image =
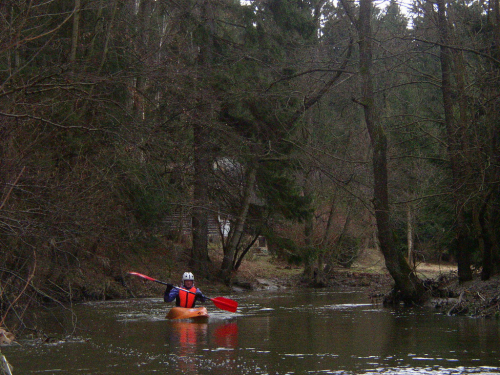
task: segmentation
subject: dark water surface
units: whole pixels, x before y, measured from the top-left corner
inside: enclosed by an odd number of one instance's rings
[[[141,299],[86,303],[75,307],[77,329],[73,337],[42,344],[38,341],[23,340],[20,345],[2,348],[3,353],[14,367],[14,375],[23,374],[375,374],[500,374],[500,325],[499,321],[445,316],[428,309],[388,309],[371,304],[364,292],[309,291],[285,291],[278,293],[255,293],[227,296],[238,301],[240,305],[237,313],[229,313],[207,304],[210,315],[209,322],[165,321],[166,306],[161,299]],[[54,331],[57,327],[47,319],[45,331]]]

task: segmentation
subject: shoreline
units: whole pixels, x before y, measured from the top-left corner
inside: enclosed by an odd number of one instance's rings
[[[425,306],[436,309],[436,313],[442,313],[447,315],[491,318],[500,319],[500,275],[496,275],[486,281],[480,280],[480,275],[476,272],[473,280],[462,283],[458,282],[456,265],[448,263],[435,264],[431,263],[418,263],[416,270],[417,274],[429,290],[430,297]],[[366,290],[367,296],[379,303],[390,293],[393,288],[394,283],[386,268],[383,260],[380,255],[367,252],[350,268],[336,267],[328,280],[328,284],[323,288],[362,288]],[[311,288],[313,287],[301,281],[302,268],[291,266],[276,260],[270,260],[270,264],[274,264],[274,270],[262,266],[263,258],[253,266],[249,260],[242,274],[237,276],[233,290],[240,292],[247,290],[276,290],[280,288]]]
[[[426,305],[435,308],[437,312],[449,315],[464,315],[474,317],[491,317],[500,318],[500,274],[487,281],[481,281],[478,274],[474,275],[474,280],[462,284],[458,283],[456,264],[446,263],[439,264],[422,262],[417,264],[416,273],[429,290],[430,297]],[[311,285],[302,281],[303,267],[292,265],[271,255],[256,255],[244,260],[229,287],[214,278],[196,279],[196,285],[207,295],[241,293],[248,291],[274,291],[284,288],[314,288]],[[382,254],[374,249],[368,249],[362,252],[350,268],[335,267],[323,288],[364,288],[368,297],[374,299],[378,303],[383,303],[384,298],[390,294],[394,283],[386,268]],[[157,297],[163,293],[163,288],[154,283],[125,275],[121,280],[110,285],[107,292],[115,291],[104,298]],[[172,263],[169,268],[161,268],[161,261],[150,260],[137,267],[137,271],[162,280],[177,284],[184,269],[182,259]],[[217,274],[220,258],[216,252],[210,255],[212,260],[210,266],[211,274]]]
[[[161,253],[151,254],[146,259],[138,257],[126,259],[119,268],[98,271],[86,264],[79,271],[69,275],[72,285],[71,294],[61,293],[60,298],[40,300],[22,318],[22,322],[13,319],[4,324],[18,335],[16,327],[26,327],[21,330],[36,331],[36,307],[40,308],[89,301],[96,301],[138,298],[162,298],[165,287],[154,282],[130,275],[127,272],[136,271],[162,281],[179,285],[182,272],[186,271],[182,258],[171,260]],[[433,308],[439,313],[454,316],[482,317],[500,319],[500,274],[487,281],[481,281],[478,273],[474,273],[474,280],[460,284],[457,278],[456,266],[452,264],[442,264],[420,263],[417,267],[417,274],[424,282],[429,291],[430,296],[426,306]],[[244,260],[231,285],[225,285],[214,277],[204,279],[196,278],[196,284],[206,296],[238,294],[254,291],[271,292],[283,289],[306,289],[314,287],[302,280],[303,268],[268,255],[254,257]],[[334,267],[323,288],[354,289],[366,291],[367,297],[377,304],[383,304],[385,297],[391,293],[394,283],[386,268],[381,255],[373,251],[365,251],[350,268]],[[212,257],[210,267],[212,276],[216,274],[219,264],[216,257]]]

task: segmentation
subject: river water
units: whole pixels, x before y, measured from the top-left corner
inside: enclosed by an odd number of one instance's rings
[[[307,290],[240,294],[227,296],[240,302],[237,313],[225,312],[208,303],[210,317],[206,323],[194,323],[190,321],[168,321],[164,319],[167,307],[161,299],[136,299],[85,303],[74,307],[75,315],[67,313],[64,319],[55,314],[45,320],[46,332],[55,332],[64,325],[66,331],[75,330],[71,336],[57,335],[43,344],[38,340],[20,340],[20,345],[1,348],[2,352],[14,367],[14,374],[279,374],[469,374],[500,374],[500,323],[496,320],[475,319],[466,317],[450,317],[437,313],[431,309],[388,309],[371,303],[365,293]]]

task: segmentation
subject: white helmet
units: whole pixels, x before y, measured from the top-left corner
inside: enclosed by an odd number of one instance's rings
[[[189,272],[184,272],[183,277],[182,275],[182,280],[183,282],[189,280],[190,280],[194,282],[194,277],[193,273]]]

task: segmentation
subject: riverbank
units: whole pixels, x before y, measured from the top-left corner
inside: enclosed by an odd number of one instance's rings
[[[69,292],[63,290],[59,302],[53,300],[41,301],[38,307],[43,309],[48,306],[61,305],[70,302],[150,297],[162,298],[165,286],[127,274],[131,271],[139,272],[165,282],[180,284],[180,278],[187,262],[181,251],[176,259],[161,252],[151,252],[142,257],[131,257],[124,260],[119,267],[112,269],[111,265],[98,269],[91,263],[80,263],[81,271],[67,274],[72,286]],[[417,273],[432,293],[429,305],[441,314],[500,318],[500,275],[486,281],[481,281],[478,274],[473,281],[461,284],[457,280],[456,265],[420,263],[417,266]],[[216,275],[220,265],[220,259],[213,253],[209,265],[210,275],[206,280],[195,275],[197,284],[207,296],[231,296],[237,300],[240,293],[244,294],[251,290],[272,291],[283,289],[311,288],[310,284],[303,282],[302,278],[303,268],[293,265],[269,255],[253,254],[243,261],[230,286],[218,281]],[[325,288],[342,288],[349,290],[363,291],[375,303],[382,303],[385,296],[389,294],[393,286],[393,281],[386,268],[382,255],[374,250],[368,250],[363,252],[350,268],[337,267],[331,271]],[[28,333],[37,332],[36,316],[29,311],[24,315],[22,324],[14,320],[6,322],[6,328],[14,329],[16,335],[19,327],[26,327]]]
[[[437,298],[430,301],[436,309],[448,315],[464,315],[476,317],[483,317],[500,319],[500,275],[496,275],[489,280],[485,281],[480,280],[479,275],[476,275],[474,280],[463,283],[459,283],[455,274],[454,277],[445,281],[441,288],[442,291],[449,292],[449,296],[445,298]]]
[[[500,318],[500,275],[493,277],[487,281],[480,280],[479,274],[474,274],[474,280],[463,283],[458,282],[456,265],[448,263],[431,263],[419,262],[417,266],[417,275],[426,283],[432,296],[427,304],[439,312],[449,315],[464,315],[478,317],[489,317]],[[368,296],[380,303],[393,287],[393,281],[386,268],[382,254],[374,250],[367,250],[362,253],[354,264],[348,269],[340,267],[336,268],[329,277],[328,284],[332,287],[355,288],[364,288]],[[302,268],[290,265],[268,256],[263,256],[247,261],[243,265],[235,280],[234,290],[239,291],[243,288],[266,290],[271,290],[281,288],[303,288],[309,286],[301,281]]]
[[[417,274],[426,284],[432,294],[429,304],[440,312],[451,315],[462,315],[492,317],[500,317],[500,277],[495,277],[487,281],[481,281],[477,274],[472,282],[458,284],[456,265],[445,263],[438,264],[421,262],[417,264]],[[82,281],[82,290],[87,287],[88,295],[81,295],[85,299],[108,299],[138,297],[157,297],[162,295],[164,287],[156,283],[128,275],[126,271],[134,271],[146,274],[162,281],[179,284],[182,273],[187,270],[184,265],[188,262],[180,251],[176,256],[167,258],[160,253],[155,254],[151,253],[145,258],[135,258],[121,272],[122,276],[104,280],[97,275],[90,281],[88,277]],[[302,281],[303,268],[286,262],[270,255],[257,252],[249,255],[242,263],[241,267],[234,276],[231,286],[219,282],[215,276],[204,279],[197,278],[197,283],[206,295],[219,295],[241,293],[251,290],[271,291],[286,288],[307,288],[312,286]],[[382,253],[373,249],[368,249],[362,252],[350,268],[337,267],[329,274],[326,287],[364,289],[374,302],[381,303],[384,297],[389,294],[393,286],[393,281],[386,268]],[[217,274],[222,256],[217,250],[212,249],[210,256],[209,272],[212,276]]]

